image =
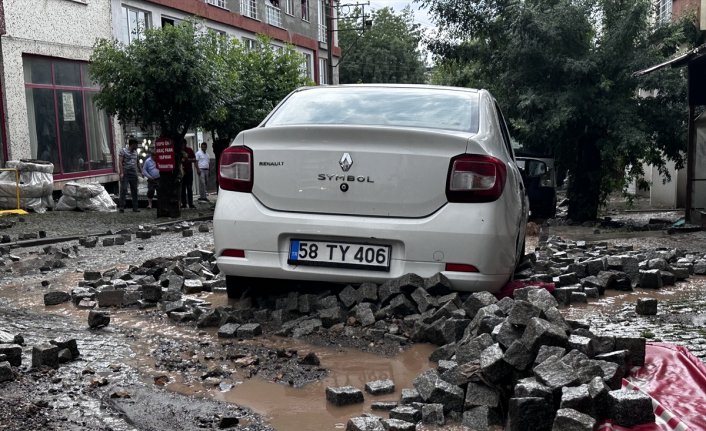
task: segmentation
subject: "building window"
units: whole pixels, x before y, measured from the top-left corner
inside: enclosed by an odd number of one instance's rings
[[[149,12],[144,11],[130,7],[122,6],[121,11],[121,42],[128,44],[135,40],[143,39],[145,30],[151,27],[150,14]]]
[[[266,22],[271,25],[278,27],[282,27],[282,23],[281,10],[279,6],[279,1],[275,0],[270,0],[265,4],[266,10]]]
[[[309,21],[309,1],[307,0],[301,0],[301,8],[302,20],[307,21]]]
[[[242,38],[242,39],[244,46],[246,50],[253,50],[257,48],[257,44],[258,44],[257,40],[245,37]]]
[[[318,39],[320,42],[327,43],[326,6],[326,0],[320,0],[318,3],[319,10],[318,17]]]
[[[207,3],[221,8],[226,8],[226,0],[206,0]]]
[[[320,85],[326,85],[330,84],[330,81],[328,75],[328,60],[325,58],[320,58],[319,61],[319,65]]]
[[[672,8],[673,0],[657,0],[657,21],[660,23],[667,23],[671,21],[672,13]]]
[[[241,0],[240,4],[241,8],[241,14],[250,18],[257,19],[257,4],[256,0]]]
[[[49,58],[28,56],[23,58],[23,63],[31,154],[33,158],[52,162],[54,166],[54,173],[59,175],[90,171],[113,172],[112,136],[109,117],[95,105],[95,96],[100,88],[88,79],[87,63]]]
[[[313,80],[312,73],[312,55],[308,53],[303,53],[304,60],[303,61],[301,65],[300,70],[303,76],[311,80]]]
[[[284,0],[285,9],[284,9],[286,14],[290,15],[294,15],[294,10],[295,12],[294,5],[294,0]]]

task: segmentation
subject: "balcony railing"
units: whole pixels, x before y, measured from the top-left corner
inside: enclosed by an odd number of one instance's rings
[[[257,19],[257,0],[241,0],[240,4],[241,8],[241,14],[250,18]]]
[[[278,27],[282,27],[282,19],[281,12],[280,8],[274,6],[266,3],[266,22],[271,25]]]

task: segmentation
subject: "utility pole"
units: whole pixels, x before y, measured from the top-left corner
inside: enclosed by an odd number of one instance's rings
[[[326,30],[327,46],[327,81],[329,85],[334,85],[333,64],[334,31],[333,26],[333,4],[331,4],[337,0],[326,0],[325,3]]]

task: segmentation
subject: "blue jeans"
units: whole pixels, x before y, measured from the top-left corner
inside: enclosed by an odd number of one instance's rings
[[[124,210],[127,193],[127,189],[129,185],[132,201],[132,206],[134,210],[138,210],[138,197],[137,186],[138,180],[137,176],[125,175],[121,179],[120,183],[119,208]]]

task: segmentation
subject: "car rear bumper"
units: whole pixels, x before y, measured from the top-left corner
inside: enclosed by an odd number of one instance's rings
[[[455,289],[467,291],[497,291],[505,284],[514,270],[519,221],[509,217],[502,201],[486,204],[448,204],[433,214],[424,218],[410,219],[277,212],[266,208],[251,194],[220,190],[214,217],[215,250],[219,269],[226,274],[235,276],[355,283],[370,281],[379,283],[410,273],[428,277],[440,272],[448,278]],[[392,246],[392,259],[388,272],[343,268],[327,268],[287,263],[290,242],[292,238],[316,240],[364,242]],[[446,263],[469,264],[479,269],[477,273],[444,271]],[[227,249],[245,250],[245,258],[220,256]]]

